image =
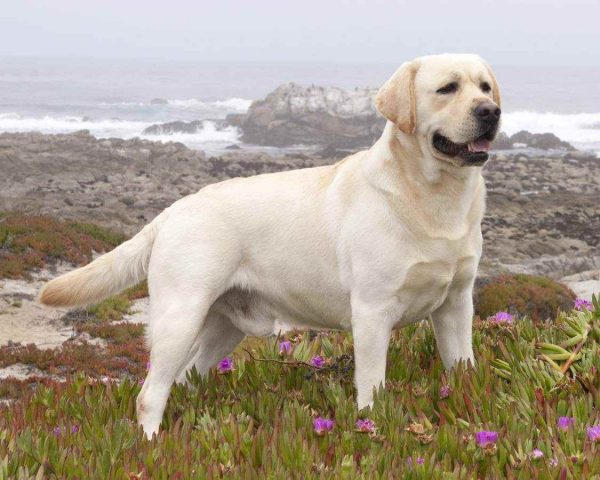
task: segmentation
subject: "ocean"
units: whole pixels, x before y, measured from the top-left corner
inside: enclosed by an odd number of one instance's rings
[[[239,143],[239,131],[234,128],[219,129],[208,119],[220,119],[231,113],[244,113],[253,100],[261,98],[281,84],[292,81],[304,85],[336,86],[351,89],[357,87],[380,86],[391,74],[398,65],[332,64],[307,63],[285,64],[268,64],[250,63],[228,64],[159,61],[155,60],[116,60],[0,58],[0,132],[38,131],[45,133],[63,133],[86,129],[99,138],[112,137],[129,138],[136,137],[165,141],[179,141],[191,147],[213,152],[220,152],[228,145]],[[509,135],[523,129],[536,133],[551,132],[581,149],[600,153],[600,67],[530,67],[494,66],[503,95],[503,130]],[[143,136],[142,131],[151,124],[175,121],[206,120],[197,133]],[[163,99],[164,103],[155,103],[152,99]]]

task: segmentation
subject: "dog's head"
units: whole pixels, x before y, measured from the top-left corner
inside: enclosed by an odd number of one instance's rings
[[[445,54],[422,57],[402,65],[377,93],[376,102],[379,112],[406,134],[416,136],[422,148],[426,148],[434,158],[459,166],[480,166],[487,160],[490,146],[498,131],[500,120],[500,96],[498,84],[490,67],[479,56],[464,54]]]

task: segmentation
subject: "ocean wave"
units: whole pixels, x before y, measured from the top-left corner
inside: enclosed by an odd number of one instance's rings
[[[189,134],[183,133],[156,135],[142,135],[143,130],[152,124],[151,122],[123,120],[117,119],[90,119],[83,117],[68,116],[58,117],[24,118],[13,112],[0,113],[0,132],[26,132],[35,131],[48,134],[71,133],[80,130],[89,130],[91,134],[98,138],[104,138],[113,137],[126,139],[136,137],[159,141],[178,141],[188,145],[199,146],[203,144],[227,144],[237,143],[240,136],[239,130],[231,125],[220,129],[213,121],[203,121],[200,128],[195,132]]]
[[[204,101],[193,98],[187,99],[164,99],[165,103],[159,102],[153,103],[152,101],[144,102],[101,102],[99,106],[106,107],[153,107],[159,109],[167,107],[173,107],[192,110],[214,110],[225,111],[228,113],[243,113],[247,111],[251,104],[252,100],[237,97],[233,97],[225,100]]]
[[[148,134],[139,137],[151,140],[166,141],[178,141],[188,145],[200,145],[206,143],[220,143],[229,144],[238,143],[241,133],[235,126],[227,126],[222,128],[218,128],[214,121],[203,121],[200,127],[193,133],[186,133],[180,132],[165,134],[152,135]]]

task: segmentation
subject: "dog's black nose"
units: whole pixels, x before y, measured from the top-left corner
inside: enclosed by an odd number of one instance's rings
[[[493,123],[497,122],[501,114],[501,110],[495,103],[491,102],[483,102],[476,107],[474,111],[475,115],[482,121],[489,123]]]

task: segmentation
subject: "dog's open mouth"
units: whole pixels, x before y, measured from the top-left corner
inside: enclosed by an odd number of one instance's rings
[[[452,157],[458,157],[463,161],[463,165],[478,166],[486,162],[488,158],[488,152],[491,147],[491,143],[494,138],[494,132],[489,131],[469,143],[457,143],[453,142],[446,137],[437,132],[434,134],[432,142],[435,149],[445,155]]]

